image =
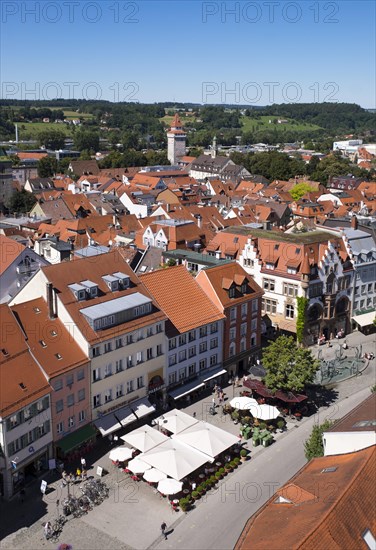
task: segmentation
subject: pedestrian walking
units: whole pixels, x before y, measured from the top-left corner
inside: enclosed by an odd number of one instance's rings
[[[167,536],[166,531],[167,526],[165,522],[164,521],[161,525],[161,530],[162,534],[165,538],[165,540],[167,540]]]
[[[86,462],[85,458],[81,458],[81,463],[83,471],[84,470],[86,469]]]
[[[216,406],[216,400],[214,396],[212,399],[212,405],[214,409]]]

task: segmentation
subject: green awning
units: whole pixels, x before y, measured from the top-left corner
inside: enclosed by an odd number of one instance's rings
[[[88,424],[61,439],[61,440],[57,442],[57,446],[65,453],[66,453],[77,447],[79,445],[87,441],[95,436],[97,432],[96,428],[90,424]]]

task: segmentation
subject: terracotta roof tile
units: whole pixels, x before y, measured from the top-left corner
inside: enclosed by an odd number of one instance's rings
[[[190,330],[225,318],[214,305],[184,266],[177,266],[168,269],[155,271],[141,276],[141,281],[147,288],[154,297],[162,309],[179,332],[185,332]]]

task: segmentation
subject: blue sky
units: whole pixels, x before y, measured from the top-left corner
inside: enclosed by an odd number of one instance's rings
[[[232,103],[262,105],[271,103],[333,101],[354,102],[368,108],[375,108],[375,3],[371,1],[302,1],[298,2],[268,1],[207,2],[197,1],[91,1],[79,0],[11,1],[3,0],[1,4],[1,98],[52,99],[57,96],[94,99],[154,101],[189,101],[203,103]]]

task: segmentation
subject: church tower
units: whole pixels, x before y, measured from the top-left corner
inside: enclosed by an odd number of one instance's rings
[[[186,154],[186,135],[182,128],[182,125],[179,117],[177,113],[176,113],[172,122],[171,127],[167,132],[168,144],[168,149],[167,154],[168,158],[172,165],[177,164],[178,159]]]

